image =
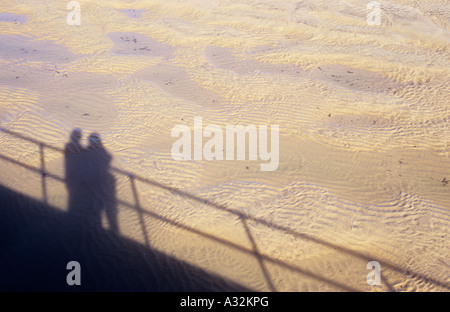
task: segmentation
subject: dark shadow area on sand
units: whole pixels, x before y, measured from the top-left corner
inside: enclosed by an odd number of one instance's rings
[[[4,187],[0,185],[0,291],[248,291],[248,289],[206,272],[185,262],[173,258],[116,234],[112,231],[102,229],[92,224],[85,224],[84,238],[80,240],[77,233],[78,221],[69,214]],[[66,282],[67,275],[70,271],[65,268],[69,261],[78,261],[81,266],[81,286],[69,286]]]
[[[94,133],[89,135],[87,147],[81,144],[83,133],[78,129],[74,129],[63,151],[65,164],[65,178],[52,177],[45,169],[44,143],[39,143],[41,156],[41,166],[39,173],[42,178],[43,201],[38,201],[0,185],[0,291],[249,291],[243,287],[184,262],[154,250],[148,240],[146,246],[120,235],[120,230],[117,218],[117,203],[115,185],[115,179],[110,167],[112,157],[103,146],[100,135]],[[64,181],[69,195],[67,212],[47,204],[46,178],[51,177]],[[66,264],[76,260],[81,266],[81,285],[68,285],[66,278],[74,269]],[[102,214],[109,226],[106,230],[102,224]],[[33,167],[23,166],[30,171]]]

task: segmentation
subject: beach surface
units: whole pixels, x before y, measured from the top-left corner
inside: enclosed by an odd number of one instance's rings
[[[80,129],[82,145],[87,146],[91,133],[97,133],[108,155],[107,168],[114,181],[114,191],[105,194],[101,179],[90,180],[98,198],[113,198],[116,207],[115,224],[103,213],[102,226],[106,232],[117,226],[118,235],[253,291],[450,291],[450,214],[450,4],[445,0],[410,1],[404,0],[381,1],[381,25],[367,25],[367,1],[178,0],[166,1],[80,0],[81,25],[68,25],[66,1],[1,0],[0,8],[0,185],[69,214],[71,208],[66,146],[74,129]],[[279,164],[275,171],[260,171],[263,160],[174,160],[170,151],[176,139],[170,133],[177,124],[194,128],[194,117],[202,117],[203,126],[252,125],[279,125]],[[380,263],[381,284],[368,285],[369,261]],[[99,170],[80,164],[80,171]]]

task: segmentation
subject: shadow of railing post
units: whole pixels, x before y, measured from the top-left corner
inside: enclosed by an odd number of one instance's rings
[[[241,217],[241,219],[243,226],[250,241],[251,242],[253,251],[261,269],[264,276],[271,291],[276,291],[276,289],[271,279],[268,271],[264,263],[264,260],[259,251],[256,242],[251,233],[250,229],[247,224],[246,219],[247,218]]]
[[[144,214],[196,234],[201,235],[218,243],[226,245],[245,253],[252,255],[257,258],[270,289],[276,290],[271,280],[264,262],[265,261],[322,281],[339,288],[349,291],[358,291],[353,288],[330,279],[281,260],[273,258],[260,252],[257,247],[256,242],[249,229],[247,222],[249,220],[274,230],[289,234],[296,238],[309,241],[367,261],[376,261],[384,266],[406,275],[415,276],[432,283],[443,288],[450,289],[450,285],[446,282],[437,280],[389,262],[337,245],[316,237],[306,234],[297,232],[288,227],[273,223],[266,220],[249,215],[244,215],[238,210],[221,205],[176,188],[161,184],[156,181],[144,178],[115,167],[111,167],[111,170],[129,178],[135,204],[133,205],[122,201],[118,201],[123,205],[137,211],[147,247],[150,247],[148,235],[145,223]],[[253,251],[235,243],[188,226],[179,222],[169,219],[154,212],[143,210],[140,203],[136,186],[136,179],[143,183],[169,191],[173,195],[181,196],[232,214],[240,218],[251,243]],[[22,135],[13,131],[0,127],[0,131],[24,140],[38,145],[40,150],[40,168],[34,167],[16,160],[4,155],[0,154],[0,158],[11,163],[22,167],[28,170],[41,174],[41,179],[44,202],[48,201],[46,178],[51,178],[63,183],[67,183],[65,179],[46,171],[44,148],[51,149],[63,153],[63,149],[55,147],[45,143]],[[388,286],[389,290],[395,291],[389,283]]]
[[[43,143],[39,143],[40,155],[40,161],[41,167],[40,165],[41,178],[42,190],[43,196],[43,200],[46,205],[48,202],[47,194],[46,179],[46,174],[47,176],[45,165],[44,145]]]
[[[128,174],[128,178],[129,178],[133,195],[135,202],[135,208],[137,211],[139,216],[139,220],[141,225],[144,237],[145,243],[148,248],[150,248],[150,243],[148,238],[148,234],[146,228],[142,210],[139,200],[135,182],[135,178],[133,174]]]

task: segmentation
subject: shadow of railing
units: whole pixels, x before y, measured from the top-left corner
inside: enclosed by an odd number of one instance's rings
[[[216,203],[212,201],[184,191],[132,173],[115,167],[109,168],[117,174],[127,177],[130,182],[130,186],[134,199],[134,204],[119,200],[117,203],[134,210],[138,213],[146,247],[150,249],[150,244],[147,231],[144,222],[144,216],[148,216],[192,233],[196,234],[220,244],[230,247],[236,250],[252,256],[257,260],[268,286],[273,291],[277,291],[265,263],[274,264],[328,284],[346,291],[358,291],[355,288],[311,271],[305,268],[274,258],[269,255],[260,252],[255,239],[248,225],[249,220],[272,230],[276,230],[302,240],[311,242],[368,262],[377,260],[384,268],[389,268],[403,275],[416,277],[440,287],[450,289],[450,284],[435,279],[376,257],[353,250],[304,233],[300,233],[288,227],[271,222]],[[176,196],[180,196],[231,214],[239,218],[251,244],[251,249],[228,240],[200,230],[152,211],[145,210],[141,207],[136,186],[136,181],[165,190]],[[0,158],[14,164],[41,175],[43,202],[47,204],[47,179],[54,179],[65,184],[65,179],[46,171],[45,160],[45,150],[48,149],[63,153],[63,149],[45,143],[4,128],[0,127],[0,131],[12,136],[35,144],[39,147],[40,159],[40,167],[34,167],[1,154]],[[385,280],[388,290],[394,291],[393,287]]]

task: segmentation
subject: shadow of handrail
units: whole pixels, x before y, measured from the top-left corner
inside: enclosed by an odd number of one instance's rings
[[[327,241],[313,236],[295,231],[288,227],[284,226],[256,217],[246,214],[241,211],[218,204],[212,201],[173,187],[168,186],[147,178],[142,177],[116,167],[109,168],[118,174],[128,177],[130,181],[131,187],[135,201],[135,205],[119,200],[117,202],[140,213],[141,226],[144,234],[147,247],[149,246],[147,234],[142,218],[142,214],[144,214],[193,233],[197,234],[221,244],[228,246],[240,251],[254,256],[258,261],[264,276],[271,290],[276,290],[272,282],[263,261],[269,262],[310,277],[324,282],[347,291],[357,291],[356,289],[312,272],[295,265],[274,258],[260,252],[247,224],[247,221],[252,221],[256,223],[282,232],[293,236],[299,239],[306,240],[366,261],[377,261],[382,265],[403,274],[418,277],[426,281],[450,290],[450,284],[435,279],[399,266],[395,264]],[[142,209],[140,206],[136,188],[135,181],[139,181],[165,190],[175,195],[190,199],[222,211],[224,211],[240,218],[246,233],[252,245],[253,250],[247,248],[222,238],[215,236],[153,212]],[[63,153],[63,149],[48,144],[2,127],[0,127],[0,131],[38,145],[40,147],[41,163],[41,168],[34,167],[0,154],[0,158],[42,175],[43,179],[43,192],[46,192],[45,185],[45,178],[51,178],[61,182],[65,183],[65,179],[52,174],[45,171],[44,147],[46,148]],[[387,283],[388,289],[393,290],[392,286]],[[47,195],[44,193],[44,200]]]

